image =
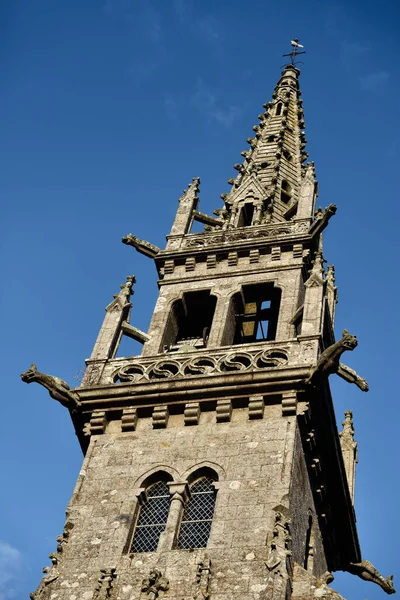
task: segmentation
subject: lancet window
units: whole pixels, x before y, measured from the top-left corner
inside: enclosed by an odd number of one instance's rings
[[[196,479],[190,486],[190,497],[185,507],[183,514],[178,537],[177,547],[181,549],[201,548],[206,547],[210,533],[214,512],[216,498],[215,479],[211,476],[207,474]]]
[[[161,478],[148,486],[145,491],[145,501],[140,507],[130,552],[156,552],[160,536],[165,529],[168,517],[170,502],[170,495],[166,476]]]

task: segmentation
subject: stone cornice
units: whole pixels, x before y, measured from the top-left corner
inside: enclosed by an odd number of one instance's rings
[[[182,379],[173,381],[167,380],[154,382],[106,385],[98,385],[85,388],[79,388],[83,411],[107,406],[109,408],[122,408],[126,406],[151,405],[155,404],[193,401],[198,399],[208,401],[213,398],[224,397],[228,395],[238,397],[259,393],[276,394],[286,389],[301,388],[302,383],[309,373],[309,367],[281,368],[277,371],[241,372],[207,376],[200,376],[189,379]]]

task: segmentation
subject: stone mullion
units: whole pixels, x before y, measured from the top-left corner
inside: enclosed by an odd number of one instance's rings
[[[157,550],[160,551],[165,551],[170,550],[175,547],[179,528],[184,508],[189,498],[189,488],[187,482],[179,483],[172,482],[168,484],[169,486],[171,497],[170,508],[166,528],[160,537]]]

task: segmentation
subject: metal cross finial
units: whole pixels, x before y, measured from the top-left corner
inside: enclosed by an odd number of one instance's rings
[[[291,53],[284,54],[283,56],[290,56],[291,58],[291,63],[294,67],[295,63],[295,59],[297,55],[306,53],[304,52],[306,51],[298,51],[299,48],[303,48],[304,46],[300,44],[299,43],[299,39],[297,38],[293,38],[295,39],[290,41],[291,44],[293,49]]]

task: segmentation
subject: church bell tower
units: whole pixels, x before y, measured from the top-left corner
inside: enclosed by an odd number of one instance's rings
[[[325,268],[321,235],[337,207],[315,208],[318,189],[313,162],[307,162],[304,114],[294,52],[253,130],[228,193],[222,194],[223,205],[210,216],[199,211],[200,180],[195,178],[179,199],[177,212],[164,250],[129,233],[122,241],[154,261],[159,275],[159,295],[147,333],[131,324],[131,299],[135,278],[130,275],[108,307],[80,388],[71,389],[59,378],[39,372],[34,364],[21,377],[26,383],[37,382],[68,409],[85,457],[67,512],[66,523],[38,589],[30,596],[35,600],[231,600],[283,600],[340,597],[329,586],[333,571],[346,570],[379,584],[388,594],[394,591],[391,577],[383,578],[371,563],[361,558],[353,506],[357,452],[351,412],[347,412],[343,430],[339,436],[327,376],[335,373],[367,392],[367,382],[338,360],[343,351],[355,349],[358,339],[345,330],[341,339],[335,343],[334,327],[337,292],[333,265]],[[115,358],[122,335],[142,343],[141,355]],[[194,221],[204,223],[204,232],[190,233]]]

